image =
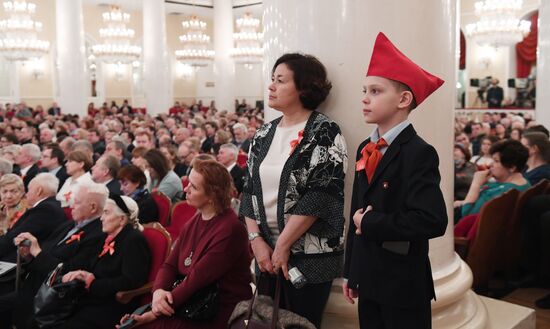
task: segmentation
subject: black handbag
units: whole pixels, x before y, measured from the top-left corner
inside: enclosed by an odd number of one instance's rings
[[[189,299],[189,300],[179,307],[176,311],[176,316],[183,319],[198,321],[206,321],[214,319],[216,316],[219,308],[218,287],[217,283],[214,283],[195,292]],[[183,278],[176,281],[173,285],[173,289],[185,280],[185,276]]]
[[[62,277],[61,272],[63,263],[60,263],[49,275],[39,289],[34,299],[34,314],[36,323],[39,328],[48,328],[56,326],[63,323],[73,312],[78,302],[79,298],[84,292],[84,282],[79,280],[75,280],[68,282],[61,282]]]

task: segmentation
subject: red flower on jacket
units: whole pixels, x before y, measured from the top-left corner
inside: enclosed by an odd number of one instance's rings
[[[303,139],[304,129],[303,129],[298,132],[298,138],[291,141],[290,144],[291,148],[290,153],[291,155],[293,153],[296,147],[301,141]]]
[[[64,243],[68,244],[72,243],[74,241],[80,242],[81,237],[84,233],[84,231],[82,231],[77,234],[74,234]]]

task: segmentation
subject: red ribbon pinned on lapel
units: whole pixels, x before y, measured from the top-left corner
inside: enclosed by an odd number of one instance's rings
[[[64,243],[69,244],[75,241],[80,242],[81,237],[84,233],[84,231],[82,231],[77,234],[74,234]]]
[[[65,198],[66,202],[70,202],[69,201],[71,197],[72,192],[70,191],[69,191],[63,195]]]
[[[304,129],[303,129],[298,132],[298,138],[291,141],[290,144],[291,148],[290,153],[291,155],[293,153],[296,147],[301,141],[303,139]]]
[[[382,157],[382,153],[380,151],[381,148],[388,146],[387,142],[382,138],[380,138],[377,143],[370,142],[361,150],[362,158],[356,162],[356,171],[365,170],[369,183],[371,183],[377,166],[380,161]]]
[[[108,253],[111,255],[113,255],[115,251],[115,247],[114,249],[115,244],[114,237],[110,236],[108,236],[105,241],[102,252],[99,254],[98,258],[100,258],[104,256],[104,255]]]

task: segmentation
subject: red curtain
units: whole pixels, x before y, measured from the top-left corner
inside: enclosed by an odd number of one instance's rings
[[[466,42],[464,34],[462,30],[460,30],[460,51],[459,66],[459,70],[464,70],[466,67],[466,58],[465,60],[466,54]]]
[[[530,74],[532,66],[536,63],[536,56],[538,33],[538,11],[531,16],[531,29],[528,35],[521,42],[516,45],[517,61],[517,78],[526,78]]]

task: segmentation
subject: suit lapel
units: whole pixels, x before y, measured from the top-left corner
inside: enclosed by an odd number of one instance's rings
[[[365,191],[365,195],[366,195],[375,182],[391,162],[399,153],[402,144],[410,140],[412,137],[416,135],[416,132],[412,126],[412,123],[400,133],[387,149],[379,163],[376,169],[372,181],[368,185]]]

